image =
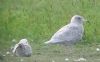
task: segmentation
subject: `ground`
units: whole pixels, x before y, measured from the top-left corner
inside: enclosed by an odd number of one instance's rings
[[[33,53],[31,57],[23,57],[25,58],[21,57],[16,57],[11,55],[13,54],[9,54],[4,57],[4,60],[1,61],[5,62],[100,62],[100,57],[99,59],[100,55],[100,50],[96,51],[98,50],[95,49],[100,48],[100,45],[87,45],[89,46],[83,45],[79,45],[81,46],[77,45],[72,47],[72,46],[65,48],[64,46],[58,45],[51,45],[53,46],[49,46],[38,48],[39,47],[35,48],[34,47]],[[83,60],[78,61],[79,58],[84,58],[84,60],[82,61]],[[70,59],[68,61],[64,59],[67,59],[65,58]]]

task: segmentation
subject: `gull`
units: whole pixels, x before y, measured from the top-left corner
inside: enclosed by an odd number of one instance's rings
[[[85,21],[83,17],[79,15],[75,15],[71,18],[71,22],[68,24],[64,26],[60,29],[53,35],[49,41],[45,42],[45,44],[60,44],[67,45],[71,45],[80,41],[82,38],[84,31],[83,22]]]
[[[27,39],[22,39],[18,42],[20,43],[17,43],[14,47],[12,51],[14,55],[15,54],[16,56],[25,57],[30,57],[32,53],[32,49],[30,45],[31,44],[29,44]]]

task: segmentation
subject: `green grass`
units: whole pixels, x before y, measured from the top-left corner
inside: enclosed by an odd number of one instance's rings
[[[11,40],[14,39],[19,40],[23,38],[28,38],[30,41],[30,39],[35,40],[31,43],[42,43],[50,38],[53,34],[54,33],[60,28],[70,22],[70,19],[73,15],[78,14],[83,16],[89,21],[85,23],[85,33],[84,40],[86,43],[99,42],[100,34],[99,26],[100,20],[99,22],[100,16],[99,7],[100,5],[98,0],[80,0],[69,0],[71,1],[65,0],[62,1],[58,0],[27,0],[16,0],[3,0],[1,1],[0,2],[0,15],[0,43],[5,44],[6,42],[9,46],[11,44]]]
[[[20,39],[25,38],[27,38],[31,44],[34,52],[35,50],[37,53],[37,49],[41,49],[42,48],[44,44],[43,43],[49,39],[58,29],[67,24],[70,22],[70,19],[73,15],[78,14],[83,16],[87,21],[84,25],[85,29],[85,34],[81,43],[77,44],[79,45],[77,49],[79,49],[80,45],[84,45],[88,47],[85,48],[87,48],[88,51],[88,48],[91,48],[87,45],[99,44],[100,36],[100,28],[99,30],[100,22],[100,5],[99,0],[0,0],[0,46],[1,52],[9,50],[10,46],[13,44],[12,41],[14,39],[16,39],[17,43]],[[34,56],[31,56],[34,58],[38,57],[38,55]],[[49,56],[47,55],[43,57],[42,59],[44,58],[45,61],[45,57]],[[41,60],[42,55],[39,56],[40,59]],[[30,61],[32,62],[31,60],[34,60],[31,58],[30,57]],[[48,49],[52,50],[52,47]],[[43,51],[42,49],[40,53]],[[51,53],[55,55],[53,52]],[[13,59],[12,57],[11,60]],[[49,58],[47,61],[48,62]],[[36,61],[39,62],[41,61]],[[55,47],[54,49],[56,49]],[[9,60],[8,62],[10,62]],[[56,57],[55,58],[56,60]],[[58,58],[59,60],[59,57]]]

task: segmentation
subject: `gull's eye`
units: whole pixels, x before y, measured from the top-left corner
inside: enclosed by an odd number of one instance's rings
[[[20,46],[18,47],[23,48],[23,45],[21,44],[18,45]]]
[[[77,17],[78,20],[81,20],[81,17]]]
[[[19,45],[20,48],[22,48],[22,45]]]

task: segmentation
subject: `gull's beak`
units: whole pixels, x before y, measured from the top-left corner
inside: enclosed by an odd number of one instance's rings
[[[84,19],[84,21],[89,21],[86,19]]]
[[[85,22],[88,21],[88,20],[83,18],[84,23]]]

